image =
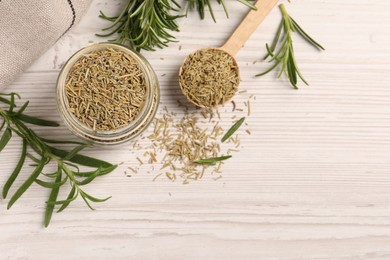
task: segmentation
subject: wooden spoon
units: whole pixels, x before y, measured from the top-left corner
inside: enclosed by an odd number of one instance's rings
[[[258,10],[251,10],[227,41],[222,47],[216,48],[206,48],[211,49],[222,51],[228,54],[233,60],[234,64],[237,68],[237,72],[239,76],[239,71],[237,63],[235,57],[238,52],[249,38],[264,19],[276,4],[279,0],[258,0],[255,5]],[[205,105],[199,104],[195,101],[188,95],[184,89],[180,80],[180,86],[184,94],[190,102],[200,107],[206,108]],[[180,68],[179,77],[180,79],[183,71],[183,67],[186,62],[189,61],[190,54],[184,61]],[[228,102],[233,97],[230,97],[225,100],[223,104],[217,104],[213,107],[217,107],[222,105]],[[198,50],[192,53],[200,51]],[[211,109],[212,107],[206,107]]]

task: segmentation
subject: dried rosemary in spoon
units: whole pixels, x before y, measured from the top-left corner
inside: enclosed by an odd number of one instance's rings
[[[141,111],[146,101],[147,86],[145,80],[145,75],[139,64],[133,57],[126,53],[109,48],[87,53],[75,63],[70,71],[66,81],[65,89],[70,112],[83,124],[95,131],[112,131],[126,126],[137,118]]]
[[[238,67],[231,55],[222,50],[216,49],[201,49],[189,55],[183,64],[179,76],[182,89],[187,98],[200,107],[214,107],[222,105],[233,97],[237,91],[240,79]]]
[[[265,18],[277,2],[277,0],[258,0],[254,6],[257,10],[251,10],[225,44],[219,48],[202,49],[191,54],[186,58],[179,72],[180,86],[188,100],[200,107],[207,108],[213,108],[222,105],[233,97],[238,88],[239,82],[239,71],[237,63],[234,57],[258,26]]]

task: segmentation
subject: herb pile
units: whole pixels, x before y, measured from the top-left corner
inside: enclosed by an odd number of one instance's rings
[[[228,101],[234,96],[238,89],[239,81],[239,70],[237,65],[230,54],[218,49],[201,49],[189,55],[182,66],[179,77],[180,83],[184,94],[195,104],[201,107],[211,108],[225,104]]]
[[[78,120],[91,129],[102,131],[111,131],[126,126],[138,116],[145,103],[147,90],[144,73],[135,59],[128,54],[109,48],[86,54],[73,65],[66,80],[65,89],[70,111]]]
[[[22,149],[20,158],[14,170],[5,184],[2,191],[2,195],[4,199],[7,197],[14,183],[22,169],[30,161],[34,167],[32,172],[19,188],[18,187],[9,200],[7,208],[10,209],[13,205],[26,191],[33,183],[40,185],[51,190],[49,197],[46,203],[45,219],[44,221],[46,228],[49,224],[55,207],[59,206],[58,212],[63,211],[73,201],[80,195],[87,205],[92,209],[90,202],[103,202],[110,198],[100,199],[96,198],[84,191],[83,187],[90,183],[98,177],[108,174],[114,170],[116,166],[104,161],[78,154],[88,145],[79,142],[52,140],[46,139],[39,136],[25,124],[40,125],[38,126],[57,127],[57,123],[26,115],[24,112],[29,104],[28,100],[24,105],[17,109],[15,99],[20,98],[16,93],[6,94],[0,94],[0,116],[2,120],[0,127],[0,131],[4,130],[0,140],[0,152],[6,147],[13,135],[19,136],[22,140]],[[71,189],[67,198],[58,200],[58,195],[60,190],[65,184],[69,185]],[[75,147],[69,151],[62,150],[54,147],[53,144],[70,145],[75,145]],[[93,169],[89,171],[81,171],[80,166],[88,167]],[[50,168],[54,164],[56,169],[50,173]],[[49,172],[44,172],[47,168]]]

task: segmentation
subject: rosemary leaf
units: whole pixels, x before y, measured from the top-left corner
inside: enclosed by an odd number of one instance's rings
[[[20,114],[15,116],[22,121],[26,123],[29,123],[35,125],[42,126],[46,126],[55,127],[59,126],[59,124],[53,121],[46,120],[35,117],[29,116],[24,114]]]
[[[25,102],[23,106],[17,111],[16,116],[20,116],[25,110],[29,104],[29,101],[28,101],[26,102]]]
[[[226,160],[231,158],[233,156],[224,156],[220,157],[217,157],[205,159],[197,160],[199,161],[194,161],[194,163],[204,165],[213,165],[217,163],[218,162]]]
[[[55,204],[47,203],[46,206],[44,224],[44,226],[47,227],[49,226],[55,206]],[[61,185],[55,186],[53,187],[51,192],[49,198],[48,202],[55,202],[57,199],[59,192],[59,188],[63,183]],[[61,165],[58,165],[57,176],[54,182],[54,184],[57,183],[61,183],[62,176],[62,172]],[[67,179],[68,178],[64,179],[66,181]]]
[[[27,157],[31,160],[37,164],[39,164],[40,161],[41,160],[37,158],[30,153],[27,153]]]
[[[10,104],[10,101],[7,99],[0,96],[0,102],[4,103],[8,105]]]
[[[78,192],[77,192],[74,194],[71,193],[67,196],[73,195],[73,196],[64,200],[62,200],[51,202],[47,201],[46,203],[56,205],[64,205],[62,206],[66,205],[66,208],[70,203],[70,202],[74,201],[78,196]],[[56,212],[58,213],[62,211],[62,207]],[[72,192],[73,188],[71,191]]]
[[[0,130],[1,132],[4,127],[6,123],[6,122],[7,121],[3,120],[0,126]]]
[[[241,126],[245,120],[245,117],[242,118],[235,123],[226,133],[221,140],[223,142],[224,142],[234,134]]]
[[[73,175],[78,172],[80,171],[79,166],[73,163],[71,163],[68,161],[64,162],[63,161],[64,165],[66,165],[74,168],[75,170],[73,173]]]
[[[47,177],[50,178],[56,178],[57,176],[57,171],[50,173],[43,173],[42,171],[42,175]]]
[[[93,181],[96,177],[100,175],[101,171],[101,168],[98,168],[95,172],[87,177],[83,180],[81,181],[76,181],[77,185],[82,186],[86,185]]]
[[[96,203],[100,202],[104,202],[111,198],[111,196],[103,199],[99,199],[90,195],[83,191],[82,194],[85,198],[91,201]]]
[[[11,113],[12,113],[14,108],[16,107],[15,102],[15,95],[16,95],[15,93],[11,93],[10,96],[11,97],[10,100],[9,108],[8,112]],[[19,97],[20,99],[20,96]]]
[[[11,132],[10,128],[7,128],[4,132],[0,140],[0,153],[3,150],[10,140],[12,136],[12,132]]]
[[[296,29],[305,39],[306,40],[311,44],[321,50],[325,50],[326,49],[322,46],[308,35],[299,25],[291,16],[290,18]]]
[[[40,162],[36,168],[30,176],[19,188],[11,198],[8,204],[7,209],[10,209],[14,203],[18,200],[31,185],[37,178],[42,171],[45,164],[46,158],[43,156],[40,161]]]
[[[68,207],[70,203],[76,199],[78,195],[78,191],[76,194],[76,186],[74,185],[71,190],[67,198],[63,201],[57,201],[52,203],[55,204],[62,204],[62,205],[58,211],[57,211],[58,213],[64,210]]]
[[[90,209],[94,211],[96,209],[92,207],[88,200],[83,193],[80,192],[80,194],[82,198],[86,204]]]
[[[68,176],[67,176],[62,180],[54,182],[49,182],[43,181],[39,179],[36,179],[35,182],[39,185],[43,187],[51,189],[55,188],[59,188],[60,187],[67,182],[68,178]],[[58,178],[58,174],[57,172],[57,176]]]
[[[100,174],[99,172],[98,176],[102,176],[107,174],[111,172],[117,168],[117,165],[113,165],[108,167],[100,169]],[[90,176],[95,174],[97,172],[95,171],[91,171],[89,172],[80,172],[76,173],[76,171],[74,174],[79,177],[90,177]]]
[[[109,167],[113,166],[113,165],[107,162],[101,160],[86,156],[78,154],[74,155],[69,161],[85,166],[92,167],[99,167],[101,166],[107,168],[105,167]],[[66,156],[67,156],[68,152],[63,150],[52,147],[48,147],[50,148],[52,153],[57,156],[62,158]]]
[[[2,195],[4,199],[6,198],[9,190],[12,185],[18,176],[24,164],[27,152],[27,144],[26,140],[23,140],[23,142],[21,156],[17,165],[11,175],[8,179],[4,186],[2,191]]]
[[[268,54],[264,57],[264,60],[268,58],[270,55],[273,56],[273,53],[278,43],[282,32],[283,26],[283,21],[281,21],[279,26],[275,37],[270,48],[268,44],[266,44]]]
[[[64,160],[70,160],[75,156],[82,150],[88,146],[84,144],[83,144],[81,145],[80,145],[76,147],[66,155],[63,159]]]
[[[43,138],[40,139],[46,143],[55,144],[69,144],[80,145],[84,145],[84,143],[75,141],[69,141],[55,140]]]

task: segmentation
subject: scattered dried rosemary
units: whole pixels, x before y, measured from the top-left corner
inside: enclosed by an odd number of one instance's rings
[[[228,101],[234,96],[238,89],[239,81],[239,70],[237,65],[230,54],[218,49],[201,49],[189,55],[183,65],[179,76],[182,89],[187,98],[200,107],[205,107],[209,108],[221,105]]]
[[[70,112],[83,124],[94,130],[105,131],[111,131],[126,126],[137,117],[145,104],[147,88],[145,80],[145,76],[138,62],[128,54],[109,48],[88,53],[81,58],[72,66],[66,81],[66,95],[69,105]]]
[[[152,142],[154,147],[156,147],[156,151],[150,151],[151,154],[158,154],[159,151],[163,151],[161,161],[162,165],[160,171],[167,171],[172,174],[165,175],[173,181],[177,178],[183,179],[183,183],[187,183],[191,180],[197,180],[203,177],[206,168],[193,162],[204,158],[213,157],[217,157],[221,149],[217,139],[224,132],[217,122],[210,130],[201,127],[200,120],[196,113],[187,113],[182,117],[178,117],[174,114],[166,111],[161,119],[155,119],[154,132],[148,137]],[[215,173],[220,173],[216,167]]]
[[[241,145],[238,135],[230,138],[226,143],[222,144],[220,140],[224,132],[221,126],[221,117],[218,110],[207,110],[188,112],[188,108],[184,107],[179,102],[179,106],[184,109],[180,110],[176,113],[170,112],[165,108],[159,118],[155,118],[153,132],[149,135],[140,139],[133,144],[133,151],[137,152],[138,167],[128,167],[132,174],[136,174],[141,167],[145,170],[150,167],[149,172],[159,171],[154,180],[162,176],[167,178],[171,181],[180,181],[185,184],[202,179],[206,174],[216,180],[222,177],[223,158],[229,159],[233,152],[238,152]],[[216,160],[212,163],[207,163],[204,159],[211,160]],[[221,157],[221,154],[227,155]]]

